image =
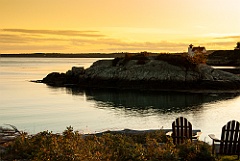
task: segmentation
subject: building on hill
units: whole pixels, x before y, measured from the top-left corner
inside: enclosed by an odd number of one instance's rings
[[[205,47],[199,47],[201,46],[195,47],[194,48],[192,44],[190,44],[188,48],[188,55],[192,57],[199,54],[206,54],[206,52],[207,52]]]

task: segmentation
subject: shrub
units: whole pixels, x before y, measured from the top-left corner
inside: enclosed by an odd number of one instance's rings
[[[213,161],[214,159],[214,158],[211,154],[211,146],[206,143],[202,142],[198,141],[200,142],[193,143],[189,141],[185,142],[185,143],[178,146],[179,150],[178,154],[180,159],[184,161],[204,161],[202,160],[209,161]]]
[[[186,67],[184,68],[190,69],[194,69],[196,66],[197,65],[201,63],[206,63],[206,60],[205,55],[201,54],[196,55],[193,57],[188,56],[188,54],[177,55],[169,54],[161,54],[156,57],[156,60],[161,60],[169,63],[170,64],[177,66]]]
[[[5,145],[7,150],[3,158],[5,160],[25,159],[39,161],[37,160],[66,161],[71,161],[92,160],[96,161],[101,160],[116,160],[114,161],[131,160],[137,161],[156,160],[170,161],[181,160],[187,161],[190,160],[215,160],[211,155],[210,146],[205,143],[201,142],[192,143],[190,142],[177,146],[173,144],[171,140],[161,131],[151,132],[147,133],[133,134],[105,133],[103,133],[99,136],[95,135],[80,135],[77,131],[73,131],[73,127],[69,127],[61,134],[54,134],[51,132],[45,131],[29,137],[27,134],[23,134],[12,142]]]
[[[206,56],[203,54],[198,54],[192,57],[188,56],[187,55],[187,59],[191,64],[195,64],[195,65],[203,63],[205,64],[206,62]]]

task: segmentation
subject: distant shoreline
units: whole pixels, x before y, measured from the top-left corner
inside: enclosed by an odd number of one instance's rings
[[[127,54],[138,54],[142,52],[118,52],[116,53],[28,53],[10,54],[1,54],[0,52],[0,57],[24,57],[29,58],[27,57],[34,58],[47,58],[45,57],[50,58],[111,58],[124,57],[126,53]],[[160,54],[161,53],[155,53],[149,52],[148,54],[151,56],[156,56]],[[184,54],[182,53],[170,53],[173,54],[177,54],[175,55]],[[209,51],[209,53],[212,53],[214,51]]]
[[[33,58],[37,57],[35,58],[112,58],[124,56],[124,53],[113,53],[107,54],[97,53],[81,54],[76,54],[54,53],[34,53],[30,54],[0,54],[0,57],[20,57]]]
[[[18,57],[35,58],[111,58],[124,57],[126,53],[75,53],[77,54],[73,53],[27,53],[25,54],[0,54],[0,57]],[[152,53],[149,55],[157,55],[157,53]],[[138,53],[129,53],[132,54],[140,54]]]
[[[146,53],[150,56],[157,56],[160,54],[167,54],[178,55],[187,54],[183,52],[181,53],[154,53],[143,51],[145,52],[135,52],[131,53],[127,52],[105,53],[29,53],[9,54],[0,54],[0,57],[15,58],[15,57],[20,58],[116,58],[120,58],[125,57],[126,54],[134,54],[132,55],[141,54],[146,54]],[[206,64],[213,66],[240,66],[240,50],[209,50],[206,55],[207,60]],[[234,70],[234,74],[240,74],[239,73],[239,69],[237,69],[237,73]],[[223,69],[229,72],[233,72],[233,70],[225,69]]]
[[[35,58],[33,57],[40,58],[74,58],[111,58],[124,57],[126,53],[124,52],[121,52],[117,53],[29,53],[11,54],[0,54],[0,57],[26,57]],[[155,56],[159,54],[160,53],[148,53],[152,56]],[[140,54],[138,53],[128,53],[129,54]]]

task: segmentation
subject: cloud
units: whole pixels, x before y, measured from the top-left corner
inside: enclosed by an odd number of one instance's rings
[[[16,33],[33,34],[50,35],[68,36],[72,36],[89,37],[103,37],[106,35],[101,34],[100,35],[98,31],[90,31],[92,30],[87,31],[83,31],[69,30],[37,30],[21,29],[2,29],[2,31],[7,32]]]
[[[215,39],[239,39],[240,41],[240,35],[234,35],[232,36],[227,36],[215,37]]]
[[[117,52],[124,51],[130,51],[128,52],[135,51],[139,51],[139,52],[144,50],[156,52],[174,52],[179,51],[181,52],[186,50],[189,44],[185,43],[173,42],[168,41],[152,42],[129,42],[118,39],[111,38],[107,38],[101,39],[103,38],[99,39],[93,40],[75,39],[72,39],[72,45],[73,45],[77,47],[82,46],[80,47],[87,46],[98,46],[98,49],[102,51],[113,51]],[[103,46],[106,48],[101,48]]]
[[[53,45],[55,44],[47,45],[34,45],[22,44],[18,44],[16,45],[8,45],[1,47],[1,51],[0,52],[5,53],[18,53],[22,52],[20,53],[27,52],[31,53],[40,52],[60,52],[66,50],[67,48],[61,45]]]
[[[102,38],[100,39],[93,40],[79,39],[73,39],[71,40],[75,43],[74,44],[82,43],[86,43],[101,44],[112,46],[119,46],[126,47],[124,46],[139,47],[160,47],[160,48],[164,46],[165,47],[183,47],[190,45],[185,43],[180,43],[176,42],[176,43],[168,41],[152,42],[127,42],[120,39],[108,38]]]
[[[152,42],[127,42],[116,39],[99,39],[100,44],[101,43],[104,43],[106,45],[116,46],[123,47],[127,47],[142,48],[146,48],[159,49],[168,48],[185,47],[189,45],[185,43],[173,42],[168,41]]]
[[[26,43],[30,43],[45,42],[50,42],[48,41],[55,42],[59,42],[68,41],[68,39],[56,38],[47,38],[49,37],[45,38],[40,36],[41,37],[32,36],[28,35],[24,35],[8,34],[0,34],[0,43],[13,44],[18,44],[22,43],[22,44]]]
[[[206,43],[207,49],[211,50],[215,49],[213,50],[231,50],[235,48],[236,44],[236,42],[230,41],[215,41],[217,42]]]
[[[7,44],[12,43],[22,43],[26,42],[26,39],[23,39],[23,37],[18,35],[2,34],[0,34],[0,43],[9,43]]]
[[[240,36],[227,36],[217,37],[217,36],[209,38],[199,39],[174,40],[162,41],[140,41],[142,40],[129,41],[117,37],[113,37],[101,34],[97,31],[86,31],[64,30],[38,30],[16,29],[2,29],[0,32],[0,52],[10,52],[11,50],[18,51],[16,50],[23,51],[31,51],[36,52],[40,50],[44,52],[49,52],[47,51],[55,52],[54,49],[57,52],[123,52],[139,52],[143,51],[156,52],[186,52],[189,44],[191,43],[197,46],[205,46],[207,50],[230,49],[234,49],[236,42],[240,40]]]

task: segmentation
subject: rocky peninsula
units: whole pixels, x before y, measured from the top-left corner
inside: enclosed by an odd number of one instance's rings
[[[112,88],[120,89],[162,91],[200,92],[233,92],[235,93],[240,91],[240,77],[234,74],[213,68],[210,66],[203,63],[197,59],[195,60],[185,56],[168,54],[161,54],[157,56],[147,56],[143,54],[138,54],[140,55],[127,56],[110,60],[100,60],[93,63],[91,67],[85,69],[82,67],[74,67],[65,73],[58,73],[54,72],[49,74],[44,78],[38,82],[44,83],[53,86],[77,86],[83,88]]]

